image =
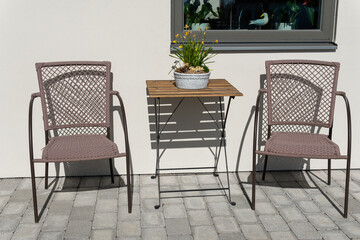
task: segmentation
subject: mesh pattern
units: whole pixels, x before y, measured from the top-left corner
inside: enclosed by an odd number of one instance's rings
[[[71,128],[56,129],[53,136],[59,136],[78,135],[106,135],[107,133],[107,128],[105,127],[75,127]]]
[[[331,141],[327,136],[322,134],[302,133],[289,133],[280,132],[276,133],[273,133],[269,139],[266,143],[264,152],[268,155],[270,155],[296,157],[324,158],[343,158],[345,157],[340,155],[340,151],[338,145]]]
[[[45,130],[72,127],[80,127],[101,126],[105,127],[109,126],[109,103],[108,99],[109,89],[109,77],[110,65],[103,62],[84,63],[80,62],[71,62],[73,63],[45,64],[39,64],[38,73],[40,90],[43,100],[43,109],[45,126]]]
[[[104,135],[78,135],[74,136],[64,136],[52,138],[50,140],[43,150],[42,158],[37,161],[59,162],[66,161],[92,160],[109,158],[125,156],[125,153],[119,153],[116,144],[111,141]]]
[[[270,125],[289,124],[320,126],[330,127],[332,123],[332,117],[334,105],[334,99],[339,65],[334,63],[315,62],[305,61],[269,61],[266,63],[267,71],[267,82],[270,93],[268,97],[268,116]]]

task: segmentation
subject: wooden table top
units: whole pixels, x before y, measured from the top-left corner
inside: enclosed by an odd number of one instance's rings
[[[147,80],[146,82],[148,90],[148,93],[151,98],[156,98],[179,97],[213,97],[236,96],[242,96],[244,95],[240,92],[225,79],[210,79],[209,82],[208,87],[203,89],[181,89],[176,87],[174,80]]]

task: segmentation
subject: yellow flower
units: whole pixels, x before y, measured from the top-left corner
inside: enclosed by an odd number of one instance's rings
[[[189,33],[190,32],[185,32],[185,38]]]
[[[178,38],[179,36],[179,34],[176,34],[175,37]]]
[[[184,47],[181,45],[178,47],[181,49]]]
[[[201,44],[202,44],[203,46],[204,42],[203,40]]]
[[[201,28],[198,28],[199,31],[201,31]]]
[[[188,29],[189,27],[186,23],[184,27],[186,29]]]
[[[175,44],[178,42],[175,40],[173,41],[171,42]]]
[[[220,41],[216,40],[215,39],[215,43],[218,43]]]
[[[210,26],[206,27],[206,30],[210,29],[209,28],[209,27]]]
[[[194,39],[196,36],[196,34],[193,34]]]

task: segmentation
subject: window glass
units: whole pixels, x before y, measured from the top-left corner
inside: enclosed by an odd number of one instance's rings
[[[196,30],[200,29],[203,30],[207,27],[212,30],[302,30],[321,29],[321,0],[184,0],[183,6],[184,12],[184,29],[186,24],[191,29]]]

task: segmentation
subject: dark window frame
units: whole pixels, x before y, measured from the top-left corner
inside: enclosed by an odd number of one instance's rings
[[[334,51],[337,49],[336,38],[336,26],[337,18],[338,0],[322,0],[322,4],[320,25],[320,29],[316,30],[292,30],[288,31],[268,30],[249,30],[245,31],[229,30],[212,30],[207,31],[207,42],[213,42],[219,39],[219,43],[214,49],[219,52],[238,51]],[[183,7],[184,0],[171,0],[171,40],[175,40],[175,35],[179,33],[184,33],[183,24],[184,20]],[[175,47],[177,44],[171,44],[171,48]]]

